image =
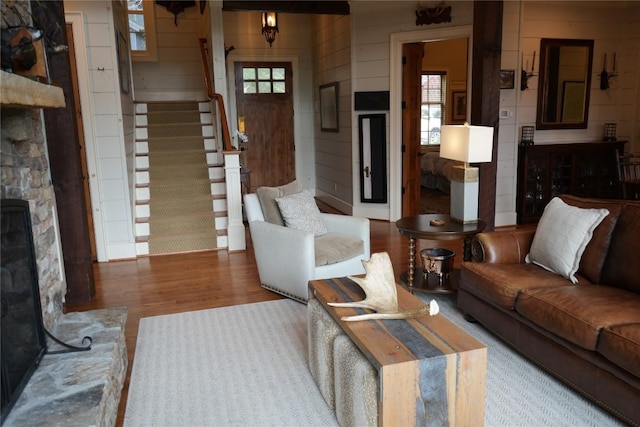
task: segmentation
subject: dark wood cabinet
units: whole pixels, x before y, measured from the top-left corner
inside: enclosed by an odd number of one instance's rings
[[[518,224],[534,223],[538,221],[547,203],[554,197],[561,194],[570,194],[583,197],[610,198],[617,198],[621,197],[616,168],[616,149],[623,153],[625,141],[599,142],[519,146],[518,162],[517,218]]]

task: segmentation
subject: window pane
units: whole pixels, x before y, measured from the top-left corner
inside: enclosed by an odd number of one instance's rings
[[[245,81],[243,85],[243,92],[248,94],[252,93],[256,93],[256,83],[254,82],[247,82]]]
[[[273,76],[273,80],[285,80],[285,69],[283,68],[273,68],[272,70]]]
[[[283,82],[273,82],[273,92],[276,93],[284,93],[286,92],[285,87],[285,83]]]
[[[144,16],[140,14],[129,14],[129,28],[130,32],[144,32],[145,30]]]
[[[128,10],[132,11],[133,10],[143,11],[143,0],[128,0]]]
[[[145,33],[139,33],[141,32],[137,33],[130,33],[131,50],[134,51],[142,51],[146,50],[146,40]]]
[[[254,68],[243,68],[243,80],[254,80],[256,79],[255,70]]]
[[[265,82],[261,81],[258,83],[258,87],[259,93],[271,93],[271,82]]]
[[[421,95],[422,99],[421,116],[421,128],[420,137],[422,145],[436,144],[440,144],[440,130],[443,120],[443,113],[445,105],[446,85],[445,87],[446,74],[423,74],[421,81]]]
[[[270,80],[271,78],[271,69],[269,68],[258,68],[258,79],[261,80]]]

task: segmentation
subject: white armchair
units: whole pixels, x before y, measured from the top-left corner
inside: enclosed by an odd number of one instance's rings
[[[316,237],[311,233],[267,222],[257,194],[244,194],[244,206],[248,222],[261,284],[265,288],[302,302],[306,303],[308,299],[308,282],[311,280],[362,274],[366,273],[361,260],[368,260],[370,256],[370,227],[368,219],[343,215],[321,214],[328,231],[326,235]],[[363,241],[362,252],[347,259],[324,265],[316,265],[316,248],[321,246],[329,250],[335,249],[339,252],[345,236],[355,237]]]

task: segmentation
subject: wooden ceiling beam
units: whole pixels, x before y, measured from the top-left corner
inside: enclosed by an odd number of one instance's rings
[[[224,0],[222,11],[233,11],[237,12],[256,11],[274,11],[280,13],[322,14],[343,15],[350,15],[350,10],[348,1],[329,0],[319,1],[261,1],[257,0],[253,1],[228,1]]]

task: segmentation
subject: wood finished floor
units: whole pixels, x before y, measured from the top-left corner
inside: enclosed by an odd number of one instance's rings
[[[96,287],[96,297],[91,303],[66,306],[66,312],[84,311],[103,308],[124,307],[128,308],[128,317],[125,331],[129,362],[127,375],[121,398],[116,426],[122,426],[132,365],[134,357],[139,320],[145,317],[281,299],[279,295],[261,288],[249,233],[247,228],[247,251],[230,253],[224,250],[149,257],[132,260],[93,264]],[[408,267],[408,239],[399,233],[393,222],[371,220],[371,253],[387,251],[392,261],[396,278]],[[455,250],[454,267],[459,267],[462,259],[462,241],[441,241],[419,240],[417,250],[435,246]]]

